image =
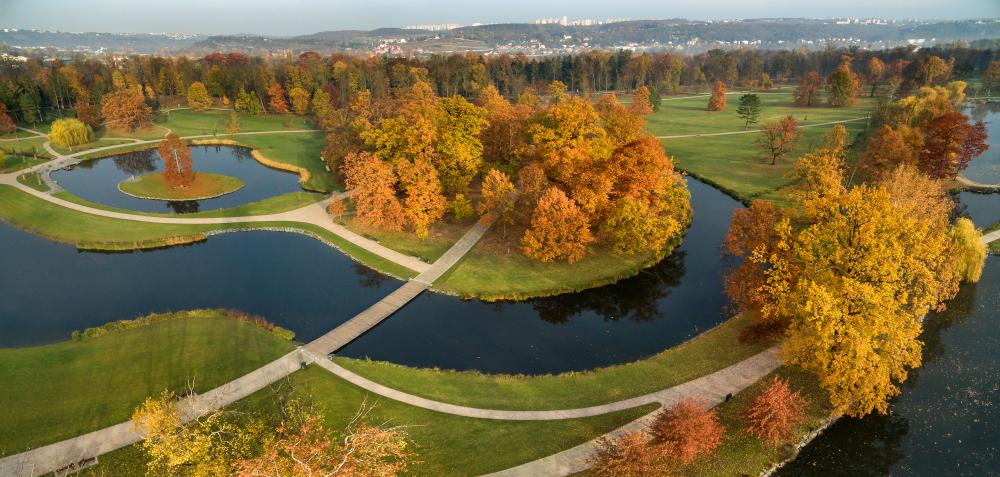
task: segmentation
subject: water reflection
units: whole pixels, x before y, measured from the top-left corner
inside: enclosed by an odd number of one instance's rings
[[[200,205],[198,201],[190,200],[184,201],[167,201],[166,203],[167,207],[175,213],[183,214],[184,213],[194,213],[199,211]]]
[[[156,162],[158,157],[154,150],[145,150],[141,151],[135,151],[126,153],[113,157],[113,162],[117,169],[130,176],[136,176],[157,170]]]

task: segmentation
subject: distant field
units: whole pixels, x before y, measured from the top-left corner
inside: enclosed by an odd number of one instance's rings
[[[798,150],[789,158],[773,166],[763,158],[754,141],[761,134],[756,132],[717,136],[699,136],[661,139],[668,154],[674,159],[676,166],[717,185],[744,200],[765,194],[773,193],[790,182],[788,175],[795,157],[817,145],[833,125],[812,127],[807,126],[848,119],[865,118],[871,106],[871,101],[864,97],[856,106],[845,108],[816,107],[804,108],[791,106],[792,96],[787,94],[760,94],[763,108],[758,122],[763,123],[792,114],[804,128]],[[677,136],[744,131],[744,124],[736,113],[739,95],[729,95],[727,110],[719,112],[706,111],[707,97],[703,96],[680,98],[666,96],[659,111],[647,116],[647,130],[656,136]],[[865,129],[866,121],[844,123],[852,137]]]

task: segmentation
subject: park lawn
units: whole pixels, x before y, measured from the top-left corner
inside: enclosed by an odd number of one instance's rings
[[[404,254],[416,257],[428,263],[432,263],[445,253],[474,223],[470,221],[457,223],[443,221],[432,225],[426,238],[419,238],[412,231],[390,232],[381,230],[358,223],[354,216],[345,216],[336,221],[353,232],[376,241],[388,248]]]
[[[762,156],[754,142],[760,133],[735,134],[718,136],[702,136],[661,139],[667,154],[673,158],[677,167],[721,189],[745,202],[758,196],[774,192],[791,183],[789,175],[793,169],[794,159],[821,143],[822,138],[834,125],[805,128],[797,150],[774,166]],[[734,97],[730,95],[730,107],[724,112],[704,112],[704,98],[686,99],[664,103],[660,110],[648,117],[647,130],[656,135],[679,135],[737,131],[743,130],[743,125],[736,115]],[[791,108],[791,96],[778,94],[761,95],[763,106],[761,123],[792,113],[805,126],[838,120],[865,117],[871,101],[863,98],[856,107],[845,108]],[[866,121],[844,122],[851,139],[866,128]]]
[[[508,240],[502,239],[502,226],[494,225],[480,241],[453,267],[434,283],[435,289],[464,296],[473,296],[486,300],[519,299],[573,292],[612,283],[635,274],[640,270],[653,264],[657,258],[651,253],[636,254],[631,256],[618,254],[603,246],[593,246],[584,258],[571,264],[564,262],[543,262],[529,258],[521,252],[519,242],[509,238],[521,236],[522,232],[507,227]]]
[[[0,167],[0,174],[4,174],[17,171],[35,166],[49,161],[49,157],[37,157],[18,155],[7,155],[2,161],[2,167]]]
[[[200,112],[188,109],[163,112],[167,121],[158,124],[170,129],[179,136],[210,135],[224,135],[228,126],[232,110],[209,110]],[[293,129],[312,129],[305,118],[291,114],[277,115],[268,114],[255,116],[237,112],[239,132],[271,131]]]
[[[48,192],[50,189],[48,185],[42,180],[42,176],[36,172],[30,172],[17,176],[16,181],[41,192]]]
[[[338,357],[334,360],[341,366],[384,386],[438,401],[473,407],[512,410],[545,410],[577,408],[603,404],[643,395],[692,380],[739,362],[768,348],[772,342],[741,343],[738,336],[748,324],[748,319],[738,316],[686,342],[640,361],[582,372],[532,376],[488,375],[476,372],[410,368],[396,364]]]
[[[0,349],[0,389],[0,407],[6,411],[0,414],[0,455],[7,455],[79,435],[128,420],[133,409],[147,397],[168,389],[179,393],[185,391],[191,382],[198,393],[216,387],[251,371],[291,351],[295,345],[256,325],[224,317],[218,310],[198,310],[183,317],[157,322],[137,328],[110,332],[99,337],[26,348]]]
[[[1000,239],[990,242],[988,245],[989,252],[995,254],[1000,254]],[[1000,230],[1000,220],[983,230],[983,234],[989,233],[996,230]]]
[[[13,141],[8,141],[0,142],[0,148],[6,155],[12,155],[29,156],[33,158],[44,158],[48,159],[52,156],[43,148],[43,144],[47,141],[47,138],[38,136],[33,136]]]
[[[237,191],[246,185],[243,181],[235,177],[203,172],[198,172],[191,183],[183,187],[175,187],[168,183],[162,173],[145,174],[133,180],[127,179],[119,183],[118,188],[125,194],[140,198],[162,200],[201,200],[221,196]]]
[[[331,192],[343,189],[336,179],[334,174],[326,170],[325,162],[320,158],[324,144],[324,135],[321,130],[317,132],[228,136],[239,144],[259,150],[268,159],[304,168],[310,172],[310,181],[301,184],[304,189],[320,192]]]
[[[422,476],[474,476],[501,470],[556,453],[601,435],[654,410],[656,404],[590,418],[552,421],[507,421],[467,418],[421,409],[374,395],[343,380],[316,366],[291,374],[288,380],[296,396],[311,404],[324,415],[326,428],[335,431],[343,429],[364,403],[375,406],[366,418],[370,423],[408,426],[407,431],[414,445],[418,462],[407,475]],[[143,472],[144,455],[133,446],[100,457],[101,464],[81,474],[85,476],[131,475]],[[275,392],[265,389],[235,404],[232,408],[241,411],[258,411],[270,414],[277,413]]]
[[[160,213],[130,210],[89,201],[65,191],[54,194],[58,198],[90,207],[104,210],[156,217],[207,218],[232,217],[238,217],[273,214],[294,210],[319,201],[325,198],[324,194],[302,191],[291,192],[234,207],[200,212],[188,213],[181,215],[174,213]]]
[[[95,148],[116,145],[129,144],[135,142],[128,139],[120,138],[105,138],[97,137],[94,141],[69,147],[64,147],[51,144],[52,149],[64,155],[68,155],[81,152]]]

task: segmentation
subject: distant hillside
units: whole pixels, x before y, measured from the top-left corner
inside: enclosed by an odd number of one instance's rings
[[[531,52],[558,51],[597,47],[602,48],[629,47],[652,49],[675,49],[693,52],[719,47],[749,46],[759,48],[821,48],[828,44],[883,48],[906,44],[929,45],[957,40],[971,40],[1000,37],[1000,19],[953,21],[899,21],[895,22],[822,19],[777,18],[710,22],[679,19],[629,21],[593,26],[575,26],[523,24],[501,24],[470,26],[438,32],[392,28],[328,31],[289,37],[251,35],[187,36],[147,34],[71,33],[25,30],[0,30],[0,43],[23,48],[52,47],[63,50],[153,53],[165,50],[195,54],[234,51],[249,53],[319,51],[323,53],[338,51],[396,52],[403,51],[434,52],[518,49]]]
[[[90,32],[82,33],[57,32],[32,30],[1,29],[0,34],[0,43],[19,48],[55,48],[61,50],[94,52],[104,50],[119,52],[126,51],[141,53],[152,53],[166,49],[176,51],[191,47],[206,36],[147,34],[123,34]]]

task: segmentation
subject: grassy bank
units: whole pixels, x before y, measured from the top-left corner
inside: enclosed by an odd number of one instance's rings
[[[151,173],[140,176],[134,180],[126,180],[119,183],[118,187],[121,192],[131,196],[144,199],[161,200],[202,200],[222,196],[236,191],[246,186],[243,181],[235,177],[203,172],[197,172],[194,177],[193,181],[183,187],[175,187],[168,183],[162,173]]]
[[[610,431],[655,409],[653,405],[591,418],[554,421],[506,421],[466,418],[425,410],[375,396],[314,366],[295,373],[288,380],[295,393],[314,404],[324,416],[328,429],[342,429],[365,401],[376,406],[368,416],[368,422],[391,425],[404,425],[413,441],[419,462],[408,475],[423,476],[473,476],[501,470],[564,450]],[[143,473],[143,456],[136,448],[130,447],[101,457],[99,466],[81,475],[95,476],[116,475],[133,475]],[[234,408],[242,410],[260,410],[276,413],[274,392],[263,390],[236,404]]]
[[[747,319],[736,317],[682,344],[640,361],[582,372],[536,376],[488,375],[475,372],[462,372],[433,369],[416,369],[390,363],[342,358],[335,359],[338,364],[358,374],[388,387],[431,399],[471,407],[522,410],[542,410],[576,408],[608,403],[649,393],[694,379],[734,364],[767,348],[769,343],[744,344],[739,341],[739,334],[747,324]]]
[[[435,288],[445,292],[466,296],[474,296],[488,301],[497,300],[516,300],[574,292],[609,284],[634,275],[644,268],[654,265],[661,257],[651,253],[641,253],[633,255],[620,255],[603,246],[593,246],[584,258],[572,264],[560,261],[547,263],[529,258],[520,251],[516,242],[502,239],[502,228],[495,225],[468,254],[434,284]],[[669,244],[661,256],[666,256],[683,238],[679,237]],[[519,236],[520,232],[508,230],[508,235]]]
[[[301,191],[291,192],[234,207],[200,212],[188,213],[181,215],[174,213],[160,213],[140,211],[119,208],[86,200],[71,193],[64,191],[54,194],[58,198],[89,207],[103,210],[155,217],[209,218],[232,217],[239,217],[274,214],[294,210],[319,201],[325,198],[323,194]]]
[[[417,237],[413,232],[388,232],[363,225],[357,222],[353,216],[339,218],[337,222],[354,232],[360,235],[378,242],[386,247],[404,254],[417,257],[429,263],[433,262],[446,252],[474,223],[470,221],[461,223],[441,222],[431,226],[427,237],[422,239]]]
[[[136,328],[108,332],[102,336],[28,348],[0,349],[0,389],[0,406],[6,411],[0,414],[0,455],[7,455],[75,436],[127,420],[135,406],[148,396],[165,389],[183,393],[191,382],[198,393],[223,384],[291,351],[295,345],[256,325],[225,317],[221,311],[201,310],[176,314],[167,319]]]

